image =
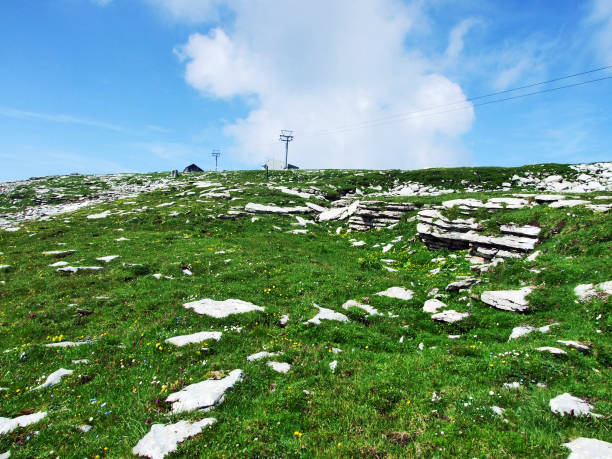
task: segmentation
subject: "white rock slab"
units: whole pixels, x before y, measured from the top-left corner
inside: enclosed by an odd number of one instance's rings
[[[197,343],[208,340],[220,341],[223,332],[215,331],[206,331],[204,332],[200,332],[187,335],[181,335],[169,338],[164,341],[167,343],[169,343],[179,347],[194,343]]]
[[[468,288],[481,282],[480,279],[474,278],[468,278],[453,282],[447,285],[445,289],[448,292],[455,292],[464,289]]]
[[[10,432],[20,427],[24,427],[38,422],[44,418],[47,414],[47,412],[39,412],[31,414],[19,416],[14,418],[8,418],[0,417],[0,434],[5,434]]]
[[[59,384],[61,380],[64,376],[71,375],[73,372],[73,370],[63,369],[65,368],[61,368],[54,372],[49,375],[44,383],[34,388],[37,389],[41,389],[49,387],[55,385]]]
[[[165,425],[159,424],[152,425],[150,432],[143,437],[131,451],[134,455],[156,459],[162,459],[167,455],[177,449],[178,445],[188,438],[199,434],[204,428],[217,422],[215,418],[206,418],[196,422],[180,421],[174,424]]]
[[[526,258],[527,261],[532,262],[536,260],[537,258],[541,253],[541,251],[540,250],[536,250],[527,257]]]
[[[335,371],[337,367],[338,362],[339,361],[335,360],[329,363],[329,367],[332,372],[336,372]]]
[[[248,203],[245,207],[245,211],[249,212],[260,213],[266,213],[286,215],[290,214],[303,213],[310,213],[314,211],[308,207],[302,207],[298,206],[292,207],[285,207],[271,206],[255,203]]]
[[[351,243],[352,246],[357,247],[366,245],[366,242],[364,241],[356,241]]]
[[[330,309],[323,308],[315,304],[312,305],[320,311],[314,317],[304,323],[311,323],[317,325],[321,324],[321,320],[331,320],[343,322],[349,322],[348,317],[341,313],[339,313]]]
[[[97,214],[93,214],[87,215],[87,219],[100,219],[105,218],[110,215],[110,211],[108,210],[105,211]]]
[[[533,291],[534,287],[527,286],[517,290],[484,291],[481,295],[481,301],[497,309],[510,311],[521,312],[527,311],[529,308],[529,304],[525,297]]]
[[[413,291],[406,289],[402,287],[391,287],[383,291],[376,293],[376,295],[380,296],[384,296],[397,299],[404,300],[411,300],[413,296]]]
[[[439,300],[435,299],[428,299],[430,300],[426,300],[423,307],[423,311],[427,313],[437,313],[439,309],[441,309],[447,307],[447,305]]]
[[[580,300],[585,300],[595,295],[599,292],[601,292],[609,295],[612,294],[612,281],[608,281],[597,284],[582,284],[575,287],[574,292]]]
[[[79,341],[75,342],[69,341],[62,341],[60,342],[48,343],[43,346],[51,348],[59,347],[61,348],[68,347],[72,347],[79,346],[91,343],[87,341]]]
[[[100,257],[96,258],[96,260],[105,262],[106,263],[107,263],[117,258],[121,258],[120,257],[119,255],[110,255],[108,256]]]
[[[282,315],[279,321],[279,325],[282,327],[285,327],[287,324],[289,320],[289,315],[285,314],[283,315]]]
[[[556,355],[560,355],[567,354],[567,352],[561,349],[555,347],[546,346],[542,347],[539,347],[535,349],[541,352],[549,352]]]
[[[53,263],[48,266],[53,267],[58,267],[67,266],[68,264],[68,262],[64,261],[59,261],[54,263]]]
[[[452,323],[460,321],[464,319],[470,315],[469,313],[461,313],[454,310],[448,310],[432,315],[431,317],[433,320],[446,322],[447,323]]]
[[[566,414],[573,416],[588,415],[595,417],[601,417],[601,415],[591,412],[593,406],[587,402],[568,393],[564,393],[550,400],[549,405],[553,413],[560,414],[563,416]]]
[[[393,244],[389,244],[385,245],[382,249],[382,253],[386,253],[393,248]]]
[[[562,444],[564,446],[572,451],[567,459],[608,459],[612,458],[612,444],[601,440],[582,437],[580,437],[570,442]]]
[[[581,352],[588,352],[590,348],[589,347],[589,346],[579,342],[571,340],[557,340],[557,342],[565,345],[569,347],[577,350]]]
[[[590,201],[582,200],[558,200],[549,204],[549,207],[554,208],[559,208],[574,207],[579,205],[588,204],[590,203]]]
[[[379,314],[378,310],[369,305],[365,305],[358,302],[354,300],[349,300],[343,304],[342,308],[346,310],[352,307],[360,308],[361,309],[367,312],[368,314],[373,315],[379,315]]]
[[[3,453],[0,453],[0,459],[6,459],[10,458],[11,454],[11,451],[9,450]]]
[[[230,299],[222,301],[218,301],[210,299],[203,299],[198,301],[187,303],[183,305],[186,309],[191,309],[198,314],[207,315],[217,318],[223,318],[233,314],[245,313],[253,311],[264,311],[264,308],[242,300],[234,299]]]
[[[497,406],[492,406],[491,408],[493,412],[497,415],[502,416],[504,411],[506,411],[502,408]]]
[[[269,361],[268,363],[267,361],[267,366],[271,367],[274,371],[281,373],[286,373],[290,370],[291,366],[289,363],[273,361]]]
[[[10,265],[0,265],[0,271],[4,271],[9,269],[12,266]]]
[[[69,250],[62,250],[46,251],[42,252],[44,256],[60,257],[69,255],[76,252],[76,250],[71,249]]]
[[[79,271],[103,271],[104,269],[103,267],[93,266],[82,266],[78,267],[68,266],[64,266],[66,267],[57,268],[56,272],[69,273],[76,273]]]
[[[201,409],[205,410],[210,409],[216,405],[222,403],[225,392],[230,389],[238,382],[242,379],[242,370],[237,369],[230,372],[228,376],[218,380],[210,379],[194,384],[188,385],[181,390],[170,395],[165,401],[172,403],[172,412],[177,413],[193,411],[197,409]]]
[[[514,327],[509,338],[509,340],[516,339],[520,337],[524,336],[534,331],[535,331],[535,327],[524,325],[525,326]]]
[[[515,390],[520,388],[521,386],[520,382],[516,381],[509,383],[505,383],[503,384],[503,388],[510,390]]]
[[[248,361],[254,361],[269,357],[277,356],[279,354],[277,353],[272,353],[264,351],[263,351],[249,355],[246,359]]]

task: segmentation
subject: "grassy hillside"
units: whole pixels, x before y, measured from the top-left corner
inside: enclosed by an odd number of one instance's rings
[[[579,303],[573,291],[575,285],[612,280],[612,221],[610,215],[580,207],[556,210],[543,205],[525,209],[474,213],[478,219],[541,226],[540,256],[534,261],[514,258],[479,276],[482,282],[468,292],[450,293],[441,300],[454,309],[471,312],[467,319],[453,324],[436,322],[421,309],[430,291],[472,273],[464,251],[429,250],[416,236],[415,211],[407,214],[396,228],[348,233],[346,222],[308,224],[306,234],[293,234],[295,217],[267,215],[216,218],[251,202],[284,206],[302,205],[308,200],[266,187],[264,171],[182,175],[167,188],[24,224],[20,231],[0,233],[0,278],[0,388],[0,418],[46,410],[47,416],[39,422],[0,436],[0,453],[11,449],[12,457],[130,457],[132,448],[155,425],[215,416],[217,422],[180,445],[172,457],[566,457],[569,452],[562,444],[580,436],[612,441],[608,418],[612,415],[611,377],[612,351],[609,299],[604,294]],[[270,173],[273,184],[304,189],[315,187],[330,200],[361,188],[366,194],[407,180],[457,191],[443,196],[386,198],[431,204],[466,196],[461,180],[485,185],[484,191],[468,197],[508,196],[520,190],[492,191],[524,171],[576,174],[566,166],[547,165],[510,169],[495,168],[406,171],[304,171]],[[211,412],[171,413],[165,397],[187,385],[226,374],[240,368],[245,376]],[[477,299],[484,290],[517,289],[524,285],[536,286],[527,315],[493,309]],[[245,300],[266,309],[217,319],[184,308],[182,304],[204,298]],[[557,416],[550,411],[549,400],[565,392],[588,400],[604,418]],[[34,183],[22,185],[0,199],[3,213],[34,203]],[[45,178],[44,186],[65,187],[68,197],[88,194],[90,177]],[[223,331],[221,338],[179,348],[164,342],[168,338],[202,331]],[[280,354],[272,359],[292,364],[287,374],[276,373],[262,360],[247,363],[246,356],[264,350]],[[312,303],[344,313],[350,322],[322,321],[321,325],[304,324],[318,312]],[[230,191],[232,200],[205,197],[194,181],[217,182]],[[547,333],[536,332],[508,342],[512,328],[525,324],[538,327],[557,322]],[[63,274],[48,265],[60,261],[76,266],[102,266],[104,271]],[[415,291],[413,299],[405,301],[374,295],[394,285]],[[58,368],[75,370],[57,385],[43,389],[33,389]],[[340,307],[350,298],[375,307],[382,315],[368,315],[362,309]],[[589,344],[591,350],[584,354],[559,344],[556,340],[574,340]],[[89,340],[77,347],[48,348],[48,342]],[[568,351],[565,356],[536,351],[539,346],[556,346]],[[383,254],[380,247],[401,236],[390,251]],[[60,258],[43,251],[76,250]],[[111,211],[106,218],[88,219],[87,215]],[[503,383],[520,382],[520,389],[506,390]],[[119,254],[108,264],[95,258]],[[282,315],[290,315],[286,328],[278,325]],[[393,259],[391,273],[380,259]],[[492,405],[505,409],[502,416],[493,413]],[[85,434],[78,429],[83,424],[94,427]],[[351,238],[367,244],[353,247]],[[122,180],[138,180],[138,176],[123,176]],[[309,199],[327,207],[328,201]],[[328,365],[337,359],[335,372]]]

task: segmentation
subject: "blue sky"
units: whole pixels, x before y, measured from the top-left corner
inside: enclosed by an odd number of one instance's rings
[[[320,0],[299,1],[199,0],[5,0],[0,3],[0,63],[0,181],[71,172],[98,173],[181,169],[193,161],[206,169],[214,167],[211,149],[222,149],[221,168],[257,168],[265,159],[282,157],[279,129],[294,129],[296,138],[290,147],[290,161],[303,167],[410,168],[467,165],[518,165],[539,162],[585,162],[612,160],[612,80],[482,107],[463,102],[456,111],[438,114],[423,110],[494,92],[612,64],[612,1],[524,1],[486,2],[482,1]],[[612,75],[608,70],[558,84]],[[370,123],[401,114],[391,122]]]

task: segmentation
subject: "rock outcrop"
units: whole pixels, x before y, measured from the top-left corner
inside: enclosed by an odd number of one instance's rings
[[[374,228],[379,228],[386,227],[398,223],[405,214],[418,208],[416,204],[412,203],[400,203],[377,201],[363,201],[358,203],[355,212],[349,217],[349,227],[354,230],[361,231],[365,231]]]
[[[525,253],[533,250],[537,242],[540,228],[532,226],[501,225],[500,230],[502,236],[490,236],[483,234],[483,227],[473,218],[452,220],[445,217],[440,211],[433,209],[427,209],[419,212],[417,218],[419,222],[417,226],[417,232],[420,239],[431,249],[439,249],[460,250],[471,249],[471,254],[490,260],[494,258],[519,258]]]

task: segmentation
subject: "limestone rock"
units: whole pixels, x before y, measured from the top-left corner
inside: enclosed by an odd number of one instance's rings
[[[354,307],[362,309],[371,315],[379,315],[379,313],[377,309],[376,309],[371,306],[362,304],[354,300],[349,300],[343,304],[342,308],[346,310],[350,308],[350,307]]]
[[[452,323],[463,320],[471,314],[467,313],[461,313],[454,310],[445,310],[445,311],[431,315],[432,320],[440,321],[448,323]]]
[[[44,383],[34,388],[37,389],[41,389],[49,387],[55,385],[59,384],[61,380],[64,376],[71,375],[73,372],[73,370],[63,369],[65,368],[61,368],[54,372],[49,375]]]
[[[601,440],[582,437],[580,437],[570,442],[562,444],[564,446],[572,451],[567,459],[608,459],[612,458],[612,443],[606,442]]]
[[[42,252],[44,256],[49,256],[57,258],[59,258],[67,256],[76,252],[76,250],[71,249],[69,250],[62,250],[46,251]]]
[[[437,299],[428,299],[430,300],[426,300],[423,307],[423,311],[427,313],[437,313],[439,309],[441,309],[446,307],[448,306],[444,303]]]
[[[321,324],[321,320],[331,320],[343,322],[347,322],[350,320],[344,314],[334,311],[330,309],[319,307],[317,304],[312,305],[320,311],[314,317],[304,323],[311,323],[317,325]]]
[[[543,347],[539,347],[535,349],[541,352],[549,352],[556,355],[564,355],[568,353],[563,350],[555,347],[545,346]]]
[[[162,459],[167,455],[177,449],[179,443],[190,437],[194,436],[201,432],[204,428],[211,425],[216,422],[216,418],[206,418],[196,422],[182,421],[170,425],[156,424],[152,425],[151,429],[137,444],[131,451],[134,455],[156,459]]]
[[[569,347],[577,350],[581,352],[585,353],[589,351],[589,346],[579,342],[570,340],[557,340],[557,342],[565,345]]]
[[[608,295],[612,294],[612,281],[608,281],[597,284],[582,284],[575,287],[574,292],[580,300],[586,300],[593,296],[597,295],[599,292],[603,294]]]
[[[271,367],[274,371],[281,373],[286,373],[290,370],[291,366],[289,363],[273,361],[269,361],[268,363],[267,361],[267,366]]]
[[[481,301],[495,308],[503,310],[519,312],[526,312],[529,308],[529,304],[526,297],[528,295],[533,291],[534,287],[523,287],[522,289],[516,290],[486,291],[481,294]]]
[[[481,282],[480,279],[474,278],[469,278],[461,280],[455,281],[447,285],[445,289],[448,292],[454,292],[458,291],[462,289],[468,288]]]
[[[391,287],[383,291],[376,293],[376,295],[380,296],[384,296],[388,297],[407,301],[412,299],[413,295],[413,291],[406,289],[402,287]]]
[[[245,313],[252,311],[264,311],[264,307],[257,306],[249,302],[236,299],[230,299],[222,301],[218,301],[210,299],[203,299],[198,301],[187,303],[183,305],[185,308],[194,310],[198,314],[203,314],[218,318],[223,318],[233,314]]]
[[[269,357],[277,356],[279,354],[277,353],[272,353],[264,351],[262,351],[257,353],[249,355],[246,359],[248,361],[254,361]]]
[[[590,203],[590,201],[582,200],[558,200],[548,205],[550,206],[548,207],[555,208],[559,208],[574,207],[579,205],[588,204]]]
[[[177,413],[193,411],[197,409],[209,409],[222,402],[225,392],[230,389],[238,382],[242,379],[242,370],[237,369],[230,372],[228,376],[219,380],[211,379],[189,385],[167,397],[166,402],[172,403],[172,412]]]
[[[220,341],[223,332],[214,331],[210,332],[208,331],[185,335],[181,335],[169,338],[164,341],[171,344],[178,346],[183,346],[194,343],[197,343],[208,340],[213,340]]]
[[[255,203],[248,203],[245,207],[245,211],[249,212],[265,214],[279,214],[283,215],[294,214],[302,214],[314,212],[311,208],[307,207],[302,207],[298,206],[294,207],[285,207],[271,206]]]
[[[566,414],[573,416],[588,415],[595,417],[599,417],[602,415],[592,413],[593,406],[587,402],[568,393],[564,393],[550,400],[549,405],[553,413],[560,414],[563,416]]]
[[[38,422],[44,418],[47,414],[47,412],[38,412],[33,414],[18,416],[14,418],[8,418],[0,417],[0,434],[5,434],[10,432],[20,427],[24,427]]]

